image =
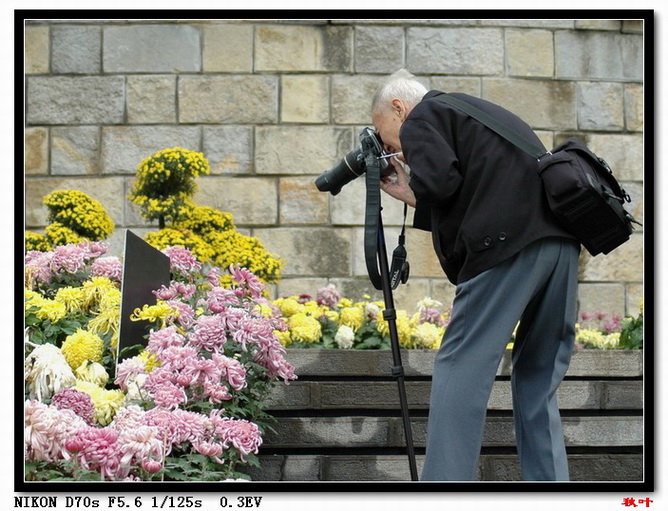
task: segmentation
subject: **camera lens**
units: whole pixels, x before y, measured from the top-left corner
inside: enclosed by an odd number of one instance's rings
[[[363,174],[366,170],[361,147],[349,152],[336,166],[318,176],[315,183],[319,191],[325,192],[329,191],[332,195],[336,195],[341,191],[342,187]]]

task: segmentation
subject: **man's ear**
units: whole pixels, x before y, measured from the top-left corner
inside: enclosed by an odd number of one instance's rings
[[[396,98],[391,101],[392,110],[393,114],[399,115],[401,121],[405,120],[408,113],[406,106],[402,100],[398,98]]]

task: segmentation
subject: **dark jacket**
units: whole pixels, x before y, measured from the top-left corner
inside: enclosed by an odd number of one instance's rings
[[[431,90],[412,111],[402,125],[400,137],[403,152],[411,171],[410,185],[415,194],[417,202],[413,227],[432,232],[434,247],[448,279],[455,284],[465,281],[509,258],[536,240],[548,237],[574,238],[558,224],[547,204],[535,159],[461,111],[432,98],[443,92]],[[497,105],[465,94],[451,94],[466,100],[527,137],[538,146],[543,145],[528,124],[512,113]]]

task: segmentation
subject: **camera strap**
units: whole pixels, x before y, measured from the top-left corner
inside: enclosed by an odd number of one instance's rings
[[[374,287],[378,290],[382,290],[382,279],[378,267],[378,252],[380,244],[385,245],[384,232],[380,224],[381,201],[380,178],[380,168],[375,157],[371,157],[366,163],[367,167],[366,178],[366,206],[364,240],[364,247],[367,272]],[[396,289],[400,283],[405,283],[408,278],[408,272],[407,253],[405,247],[405,232],[408,206],[404,202],[403,223],[397,246],[393,252],[390,270],[390,284],[392,289]]]
[[[382,282],[380,273],[378,267],[378,260],[379,236],[383,236],[383,232],[379,225],[381,208],[380,171],[380,167],[377,158],[373,155],[367,155],[365,164],[367,168],[365,176],[366,182],[366,204],[364,238],[364,249],[367,272],[371,282],[375,289],[382,290]]]

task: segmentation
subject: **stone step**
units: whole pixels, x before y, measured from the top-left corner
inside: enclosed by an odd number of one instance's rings
[[[298,381],[286,386],[280,385],[273,388],[267,404],[268,410],[296,410],[369,409],[376,410],[399,409],[400,405],[397,382],[375,381]],[[570,380],[563,382],[558,391],[559,406],[563,410],[638,410],[643,408],[642,381]],[[411,410],[428,410],[431,385],[430,381],[409,382],[405,386],[408,403]],[[512,410],[512,396],[510,381],[495,381],[488,406],[489,410]]]
[[[254,481],[410,481],[408,458],[404,455],[260,455],[261,467],[249,467],[246,471]],[[643,481],[642,454],[573,454],[568,456],[571,481]],[[481,455],[477,477],[482,481],[521,481],[518,456],[510,455]],[[421,472],[424,456],[417,454],[416,459],[419,474]]]
[[[260,452],[261,467],[252,469],[248,472],[254,480],[317,481],[410,481],[407,456],[401,454],[405,449],[405,437],[399,404],[397,383],[391,378],[392,354],[389,350],[343,350],[287,349],[287,358],[294,366],[299,379],[286,386],[280,384],[274,388],[267,403],[267,411],[278,419],[266,436]],[[568,374],[558,392],[572,481],[641,481],[643,477],[643,351],[621,351],[583,350],[574,352]],[[512,416],[511,369],[511,352],[507,350],[500,364],[489,402],[478,479],[485,481],[520,481],[521,475],[515,449],[515,434]],[[410,410],[412,434],[420,468],[423,460],[431,379],[435,350],[402,350],[402,363],[406,376],[406,392]]]
[[[314,349],[288,349],[286,357],[295,367],[296,374],[303,378],[311,376],[326,377],[336,376],[357,377],[390,377],[393,363],[391,350],[336,350]],[[567,377],[639,378],[643,373],[643,350],[579,350],[574,352]],[[428,377],[432,375],[433,364],[436,350],[401,350],[401,358],[407,379],[414,377]],[[509,376],[511,372],[511,351],[507,350],[499,366],[497,376]]]
[[[366,417],[362,416],[332,417],[288,417],[278,418],[276,424],[271,426],[275,431],[266,433],[263,448],[300,449],[345,448],[372,448],[405,447],[405,436],[401,417]],[[562,420],[567,447],[622,447],[643,445],[643,418],[639,416],[583,416],[579,417],[563,417]],[[515,447],[515,435],[512,417],[487,417],[482,447]],[[427,417],[411,417],[411,428],[415,447],[425,447]]]

